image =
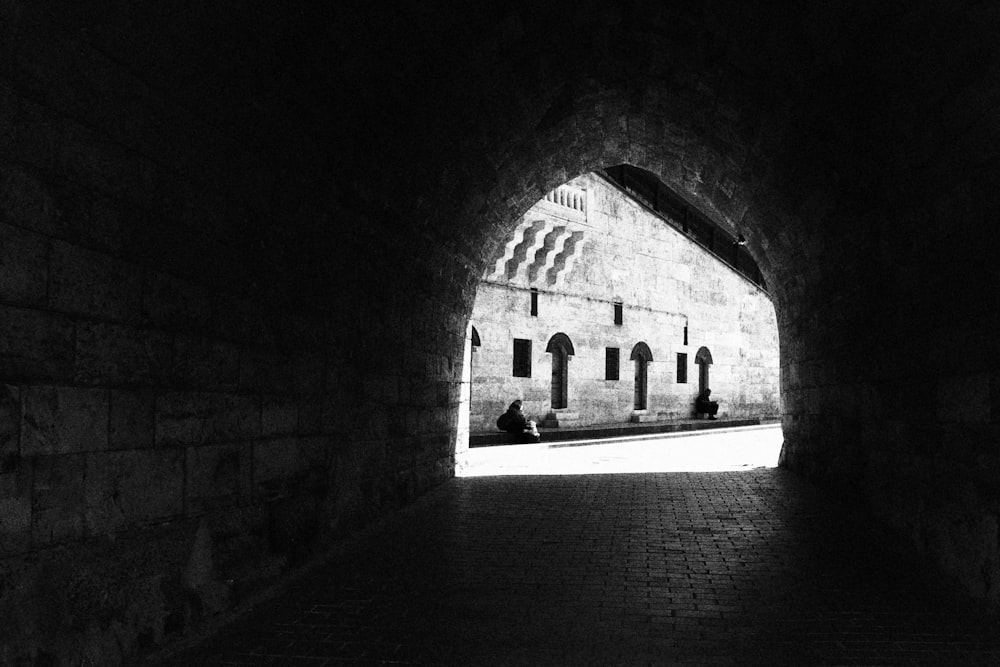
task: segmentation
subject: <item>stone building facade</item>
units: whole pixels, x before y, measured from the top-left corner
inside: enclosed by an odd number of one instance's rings
[[[471,321],[471,431],[495,430],[495,419],[515,397],[523,400],[526,413],[548,427],[691,418],[695,396],[706,385],[720,401],[720,416],[777,418],[779,414],[779,354],[775,311],[768,294],[651,209],[631,197],[605,176],[590,172],[555,189],[524,214],[496,260],[487,266],[477,293]]]

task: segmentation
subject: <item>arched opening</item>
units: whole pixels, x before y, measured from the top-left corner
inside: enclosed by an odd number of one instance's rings
[[[695,358],[695,362],[698,367],[698,391],[699,395],[707,389],[711,388],[710,379],[710,368],[713,362],[711,353],[707,347],[701,346],[697,352]]]
[[[568,356],[564,348],[558,347],[552,350],[551,389],[551,407],[554,409],[562,409],[567,407],[568,401]]]
[[[469,412],[475,404],[476,396],[475,387],[476,369],[478,364],[477,356],[477,352],[482,345],[479,333],[476,327],[470,324],[470,334],[468,338],[468,353],[465,357],[467,360],[468,370],[463,379],[468,385],[468,391],[467,396],[462,399],[467,401],[467,409],[463,409],[462,412]],[[470,415],[470,424],[473,420],[472,415]],[[481,420],[481,415],[476,417]]]
[[[551,409],[556,410],[568,408],[569,368],[569,359],[574,353],[572,342],[565,333],[557,333],[550,339],[545,351],[551,353]]]
[[[641,424],[643,429],[660,429],[691,418],[692,386],[675,374],[673,364],[661,368],[653,364],[653,346],[664,359],[689,358],[689,335],[693,312],[697,335],[704,341],[722,340],[745,352],[720,376],[722,393],[740,397],[740,405],[726,404],[736,418],[776,418],[780,411],[777,325],[773,304],[752,261],[735,266],[728,259],[732,253],[716,252],[702,241],[707,238],[727,239],[726,232],[700,215],[681,208],[677,199],[632,168],[616,170],[617,178],[605,170],[579,175],[558,186],[521,215],[484,263],[470,319],[493,332],[476,359],[475,392],[486,409],[473,410],[471,447],[486,446],[495,435],[495,420],[512,398],[521,397],[527,414],[540,422],[542,429],[559,428],[560,439],[575,430],[616,423]],[[571,207],[557,197],[562,190],[602,205]],[[546,341],[545,356],[532,358],[531,349],[539,350],[539,341]],[[544,304],[532,309],[536,295],[544,295]],[[626,358],[634,364],[631,369],[619,367]],[[570,380],[569,357],[576,359]]]
[[[634,408],[637,410],[645,410],[647,407],[647,362],[644,358],[640,357],[635,360],[634,397]]]
[[[630,358],[634,362],[635,368],[634,395],[633,405],[635,410],[646,410],[648,405],[648,364],[654,360],[647,344],[643,342],[639,342],[633,347]]]

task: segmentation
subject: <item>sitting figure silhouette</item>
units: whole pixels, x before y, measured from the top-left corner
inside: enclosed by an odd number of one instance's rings
[[[526,419],[522,411],[522,401],[518,399],[511,403],[506,412],[499,417],[496,423],[498,428],[511,434],[516,443],[537,443],[541,438],[534,421]]]
[[[698,413],[706,413],[709,419],[713,420],[717,419],[716,415],[720,406],[717,401],[710,400],[711,389],[706,388],[697,396],[695,404],[697,414]]]

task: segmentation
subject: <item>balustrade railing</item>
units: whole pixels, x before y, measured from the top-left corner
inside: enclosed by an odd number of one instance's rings
[[[544,200],[582,213],[586,213],[586,192],[565,186],[560,186],[543,197]]]

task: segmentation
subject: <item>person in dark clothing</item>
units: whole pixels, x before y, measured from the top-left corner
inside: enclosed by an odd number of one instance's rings
[[[527,420],[522,411],[522,401],[518,399],[512,402],[505,413],[497,419],[497,427],[513,435],[515,442],[524,443],[529,443],[538,442],[540,438],[534,421]]]
[[[710,400],[711,389],[706,388],[696,399],[696,412],[701,413],[708,413],[708,419],[714,420],[717,419],[716,415],[719,408],[718,402]]]

